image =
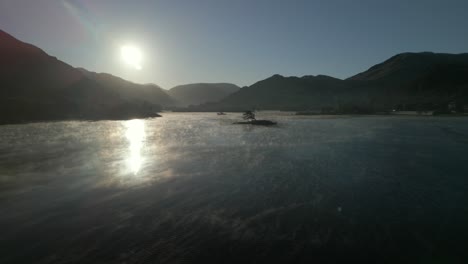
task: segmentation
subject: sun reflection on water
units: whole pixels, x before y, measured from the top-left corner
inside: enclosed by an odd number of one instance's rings
[[[145,137],[145,125],[143,120],[134,119],[136,120],[125,121],[126,130],[126,137],[129,142],[129,157],[127,161],[129,165],[130,170],[136,175],[140,170],[142,164],[142,160],[141,150],[143,146]]]

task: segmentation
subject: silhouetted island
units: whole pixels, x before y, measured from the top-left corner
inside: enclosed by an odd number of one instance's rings
[[[243,115],[243,119],[247,121],[235,122],[232,124],[242,124],[255,125],[268,126],[275,125],[278,123],[268,120],[257,120],[253,111],[245,111]]]

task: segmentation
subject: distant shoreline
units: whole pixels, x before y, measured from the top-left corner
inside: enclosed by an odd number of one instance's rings
[[[28,121],[26,120],[15,122],[6,122],[0,121],[0,126],[3,125],[19,125],[24,124],[43,123],[47,123],[68,122],[88,122],[109,121],[125,121],[137,119],[152,119],[161,117],[163,116],[149,116],[145,117],[141,117],[123,118],[110,118],[88,119],[79,119],[75,118],[57,119],[52,119],[48,120],[46,119],[36,120],[32,120]]]
[[[262,113],[291,113],[287,116],[308,117],[306,116],[315,117],[370,117],[374,116],[383,117],[423,117],[421,118],[440,117],[446,118],[455,117],[468,117],[468,113],[448,114],[444,114],[432,115],[426,114],[408,113],[411,111],[407,111],[404,113],[391,113],[387,114],[383,113],[365,114],[350,113],[344,114],[298,114],[294,111],[267,110],[263,111],[257,111]],[[88,119],[71,118],[67,119],[54,119],[30,120],[26,120],[15,122],[4,122],[0,121],[0,126],[9,125],[17,125],[39,123],[46,123],[69,122],[87,122],[110,121],[126,121],[136,119],[152,119],[164,116],[148,116],[144,117],[120,118],[110,118]],[[175,113],[179,114],[190,113],[211,113],[216,114],[216,112],[200,111],[190,111],[192,112],[184,111],[182,112],[176,111],[161,112],[170,114]],[[229,113],[238,114],[242,112],[226,112],[229,117]]]

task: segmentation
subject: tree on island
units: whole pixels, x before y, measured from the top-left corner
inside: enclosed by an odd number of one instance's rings
[[[232,123],[235,124],[256,125],[268,126],[272,125],[276,125],[278,123],[268,120],[257,120],[253,111],[245,111],[243,115],[243,119],[247,121],[239,122]]]
[[[243,118],[245,120],[256,120],[255,115],[256,114],[252,111],[246,111],[245,113],[244,111]]]

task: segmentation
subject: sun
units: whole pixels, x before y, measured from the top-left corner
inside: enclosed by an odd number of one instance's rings
[[[129,45],[125,45],[121,47],[121,58],[125,64],[126,64],[137,70],[141,70],[142,68],[142,63],[143,55],[141,51],[138,47]]]

